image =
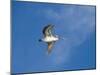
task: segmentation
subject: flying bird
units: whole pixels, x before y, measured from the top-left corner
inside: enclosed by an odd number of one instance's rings
[[[43,42],[47,43],[48,47],[48,54],[50,54],[53,46],[56,41],[60,39],[59,38],[57,35],[53,35],[53,32],[52,32],[54,25],[48,24],[50,25],[48,25],[43,28],[43,32],[44,38],[39,40],[39,41],[43,41]]]

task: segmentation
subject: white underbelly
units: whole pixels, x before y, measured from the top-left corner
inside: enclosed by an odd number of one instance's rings
[[[46,43],[47,42],[57,41],[59,39],[56,37],[47,37],[43,39]]]

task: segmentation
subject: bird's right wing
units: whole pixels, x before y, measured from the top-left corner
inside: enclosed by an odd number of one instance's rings
[[[46,43],[48,44],[48,54],[50,54],[53,46],[54,42],[50,42]]]
[[[53,25],[47,25],[49,26],[45,26],[43,30],[44,37],[45,36],[51,36],[52,35],[52,31]]]

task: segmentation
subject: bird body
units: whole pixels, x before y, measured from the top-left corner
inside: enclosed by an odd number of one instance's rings
[[[56,35],[57,36],[53,35],[52,30],[52,28],[55,26],[51,25],[48,25],[44,27],[43,32],[44,38],[39,40],[39,41],[43,41],[43,42],[47,43],[48,47],[48,55],[50,53],[54,43],[58,40],[59,40],[59,37]]]
[[[48,36],[44,38],[41,40],[48,43],[49,42],[51,42],[59,40],[59,38],[54,36]]]

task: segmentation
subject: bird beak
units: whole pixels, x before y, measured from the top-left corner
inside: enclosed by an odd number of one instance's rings
[[[40,39],[37,41],[42,42],[42,40]]]

